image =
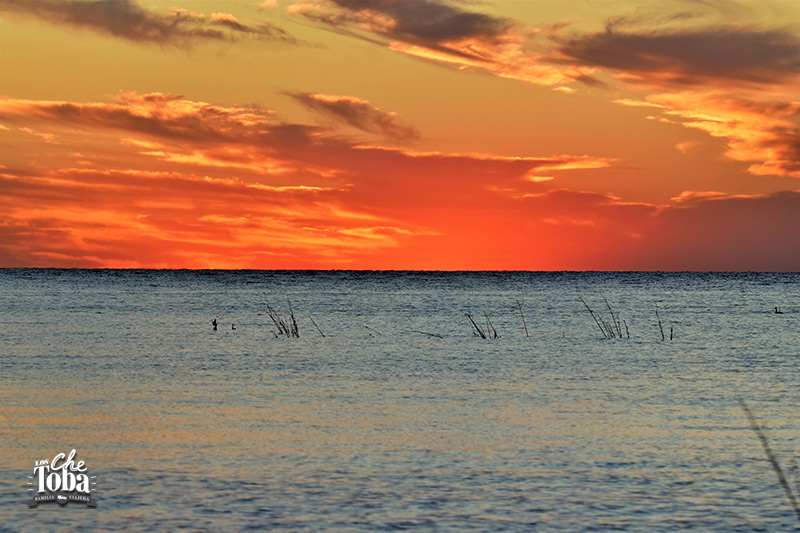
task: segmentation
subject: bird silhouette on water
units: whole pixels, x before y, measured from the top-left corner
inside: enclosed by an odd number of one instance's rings
[[[234,324],[232,324],[232,330],[236,330],[236,328]]]
[[[777,307],[773,308],[775,309],[775,314],[784,314],[783,311],[782,311]]]
[[[212,320],[213,330],[216,331],[217,329],[217,323],[216,319],[214,319]]]

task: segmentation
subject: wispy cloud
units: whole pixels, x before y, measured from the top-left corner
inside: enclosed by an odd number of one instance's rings
[[[651,95],[647,99],[666,116],[665,121],[683,127],[705,131],[711,136],[726,139],[728,146],[725,156],[733,160],[754,163],[747,169],[751,174],[761,176],[767,175],[800,178],[800,130],[797,123],[800,118],[800,101],[765,101],[730,95],[720,91],[681,91]]]
[[[175,7],[170,13],[162,13],[142,7],[133,0],[0,0],[0,12],[37,18],[54,24],[89,30],[105,35],[139,43],[186,48],[198,43],[220,41],[236,41],[247,35],[263,39],[294,43],[298,42],[291,34],[269,22],[261,22],[257,24],[245,24],[240,22],[231,14],[215,13],[210,16]]]
[[[349,125],[366,132],[379,134],[389,139],[404,142],[410,142],[418,139],[420,135],[418,130],[412,126],[401,121],[396,113],[384,111],[371,105],[368,101],[348,96],[340,96],[310,93],[290,93],[291,97],[306,107],[324,116]]]

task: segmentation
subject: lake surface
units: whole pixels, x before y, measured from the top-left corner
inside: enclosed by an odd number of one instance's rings
[[[467,531],[787,531],[799,523],[738,401],[742,397],[756,415],[796,495],[800,483],[800,274],[616,273],[493,273],[0,270],[0,530],[106,530]],[[27,508],[34,461],[73,449],[96,477],[96,510],[74,503]],[[288,322],[290,301],[300,337],[277,336],[267,305]],[[579,298],[604,320],[624,337],[607,339]],[[500,338],[477,337],[466,312],[485,333],[495,328]]]

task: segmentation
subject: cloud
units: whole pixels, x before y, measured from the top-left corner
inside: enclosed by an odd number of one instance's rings
[[[162,93],[153,93],[142,95],[132,92],[119,94],[114,103],[81,103],[0,98],[0,118],[11,121],[21,118],[25,120],[43,120],[66,125],[113,128],[161,137],[199,142],[232,141],[243,136],[250,136],[268,132],[270,126],[279,126],[271,112],[255,107],[223,107],[201,102],[185,100],[180,97]]]
[[[541,53],[536,53],[536,36],[543,31],[525,31],[513,20],[465,10],[447,3],[430,0],[331,0],[317,3],[298,2],[288,8],[289,13],[300,16],[338,32],[366,39],[395,51],[440,64],[487,71],[497,76],[539,85],[553,86],[574,81],[590,84],[600,83],[592,77],[594,69],[572,64],[553,64]]]
[[[251,35],[259,38],[297,44],[296,39],[284,30],[267,22],[256,25],[242,24],[231,15],[217,13],[209,17],[183,9],[176,8],[165,14],[143,8],[133,0],[0,0],[0,12],[29,16],[55,24],[94,31],[98,33],[139,43],[186,48],[202,42],[237,41],[244,35]]]
[[[651,95],[648,99],[668,116],[667,122],[688,128],[702,130],[714,137],[727,139],[728,145],[725,155],[733,161],[756,162],[747,168],[751,174],[759,176],[776,176],[800,178],[800,130],[797,123],[800,118],[800,102],[764,101],[729,95],[715,91],[684,91]]]
[[[562,189],[556,189],[522,199],[522,203],[529,211],[526,222],[532,235],[549,243],[545,249],[556,250],[579,269],[702,271],[797,271],[800,266],[800,248],[795,229],[800,226],[800,191],[784,191],[768,195],[732,195],[716,191],[686,191],[666,205],[630,204],[608,194]],[[521,250],[526,245],[518,243]]]
[[[420,135],[418,130],[412,126],[402,122],[395,113],[383,111],[371,105],[368,101],[348,96],[338,96],[309,93],[291,93],[290,96],[306,107],[327,117],[349,125],[366,132],[379,134],[395,141],[408,142],[417,140]]]
[[[301,15],[310,20],[334,27],[347,28],[353,26],[397,40],[425,42],[429,44],[458,41],[469,38],[500,38],[512,24],[510,20],[462,10],[444,3],[428,0],[333,0],[326,3],[298,2],[289,7],[289,13]]]
[[[771,195],[745,196],[704,194],[694,195],[692,199],[661,210],[647,229],[647,238],[624,252],[627,260],[646,269],[736,271],[779,271],[796,272],[800,267],[800,243],[797,238],[796,228],[800,226],[800,191],[782,191]]]
[[[687,153],[691,150],[696,146],[697,146],[697,142],[693,141],[683,141],[676,144],[675,147],[677,150],[683,153]]]
[[[354,14],[369,17],[371,21],[379,20],[374,14],[380,14],[387,17],[383,32],[394,37],[414,38],[432,42],[450,42],[472,37],[489,38],[498,38],[508,30],[512,23],[506,19],[479,13],[465,11],[443,3],[427,0],[333,0],[338,6]]]
[[[664,108],[665,106],[651,102],[629,99],[620,99],[613,101],[616,103],[630,107],[639,107]]]
[[[252,106],[221,106],[162,93],[140,94],[132,92],[118,94],[114,101],[84,103],[0,98],[0,119],[9,122],[50,124],[58,130],[88,128],[92,131],[124,132],[123,143],[143,155],[176,162],[210,165],[211,160],[222,166],[245,168],[249,165],[269,165],[276,169],[314,168],[322,172],[339,172],[357,167],[363,172],[389,175],[411,173],[423,167],[441,167],[443,172],[461,172],[464,179],[479,179],[491,174],[513,183],[532,169],[557,170],[601,168],[610,165],[611,159],[579,155],[563,155],[548,157],[512,157],[487,154],[440,152],[422,152],[378,146],[366,146],[334,135],[323,127],[279,121],[274,111]],[[366,117],[349,118],[364,128],[371,128],[382,133],[404,130],[393,121],[393,117],[356,98],[309,95],[301,97],[337,116],[350,117],[354,108],[365,110]],[[151,139],[132,138],[132,134],[146,135]]]
[[[698,85],[750,82],[762,84],[780,83],[800,74],[800,38],[781,30],[761,30],[738,26],[728,26],[686,29],[682,30],[617,31],[608,25],[606,31],[583,35],[567,41],[560,46],[559,52],[579,65],[600,67],[622,72],[625,80],[651,84]]]

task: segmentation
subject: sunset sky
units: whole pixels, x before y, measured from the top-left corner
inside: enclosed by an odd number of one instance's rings
[[[547,0],[0,0],[0,267],[428,269],[447,270],[800,270],[800,2],[793,0],[735,2],[724,0]]]

